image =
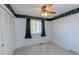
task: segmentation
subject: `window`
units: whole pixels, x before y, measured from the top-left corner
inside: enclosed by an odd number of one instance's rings
[[[31,33],[34,34],[41,33],[41,21],[39,20],[31,20]]]

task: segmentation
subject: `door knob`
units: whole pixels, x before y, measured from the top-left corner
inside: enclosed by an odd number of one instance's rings
[[[1,44],[1,46],[4,46],[4,44]]]

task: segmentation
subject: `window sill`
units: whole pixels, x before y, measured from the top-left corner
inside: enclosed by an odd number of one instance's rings
[[[35,33],[37,34],[32,34],[32,36],[35,35],[41,35],[41,33]]]
[[[32,38],[40,38],[41,37],[41,33],[35,33],[37,34],[32,34]],[[46,37],[45,35],[44,37]]]

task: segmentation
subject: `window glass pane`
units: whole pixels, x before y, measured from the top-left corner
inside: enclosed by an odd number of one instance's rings
[[[41,22],[39,21],[37,21],[37,32],[40,33],[41,31]]]
[[[35,21],[31,20],[31,33],[35,33]]]
[[[31,32],[32,34],[41,33],[41,21],[39,20],[31,20]]]

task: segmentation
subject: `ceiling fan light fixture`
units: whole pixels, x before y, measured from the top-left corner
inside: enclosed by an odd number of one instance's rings
[[[47,17],[48,15],[48,13],[47,12],[43,12],[42,15],[43,17]]]
[[[48,15],[47,12],[44,12],[44,16],[48,17],[46,16]]]

